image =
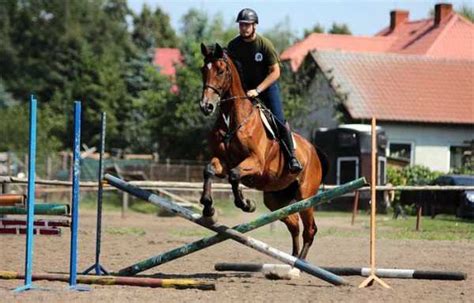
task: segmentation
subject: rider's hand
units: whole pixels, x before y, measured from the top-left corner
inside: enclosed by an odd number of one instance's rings
[[[256,89],[251,89],[253,90],[249,90],[247,93],[247,96],[250,98],[254,98],[258,96],[259,94],[257,90]]]

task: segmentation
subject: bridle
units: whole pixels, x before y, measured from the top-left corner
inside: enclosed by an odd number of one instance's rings
[[[219,97],[219,102],[218,100],[217,105],[219,105],[222,103],[238,99],[249,99],[249,97],[245,96],[234,96],[222,99],[224,92],[225,94],[223,86],[219,88],[214,86],[207,83],[206,82],[203,86],[204,90],[208,88],[215,92]],[[225,63],[226,67],[226,76],[228,79],[230,84],[231,82],[232,84],[232,73],[230,69],[229,63],[226,56],[222,57],[224,58],[220,58],[215,61],[222,61]],[[206,60],[205,63],[207,64],[211,62],[211,60]]]
[[[255,99],[249,97],[245,95],[243,96],[233,96],[226,98],[222,99],[223,94],[225,93],[223,87],[218,88],[205,82],[204,86],[204,90],[208,88],[214,91],[219,97],[219,101],[217,103],[217,107],[222,103],[234,100],[241,99],[249,99],[253,103],[252,110],[242,122],[238,124],[235,128],[231,129],[229,128],[223,135],[223,141],[226,147],[229,145],[231,140],[242,127],[249,121],[250,117],[254,114],[255,110]],[[230,69],[229,63],[226,56],[223,57],[216,60],[221,60],[225,63],[226,67],[226,76],[230,82],[227,83],[232,83],[232,73]],[[211,62],[211,60],[206,60],[205,63],[207,64]]]

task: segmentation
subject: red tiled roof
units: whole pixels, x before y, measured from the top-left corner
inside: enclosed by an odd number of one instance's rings
[[[388,47],[388,52],[392,52],[406,54],[413,54],[426,55],[432,57],[456,59],[465,59],[474,60],[474,25],[470,21],[455,13],[451,13],[437,26],[434,25],[433,19],[427,19],[402,23],[393,31],[391,32],[389,26],[376,35],[376,37],[388,37],[395,38],[395,42]]]
[[[332,86],[340,93],[347,94],[346,107],[353,119],[369,119],[375,115],[379,120],[390,121],[466,124],[474,124],[474,60],[452,60],[431,58],[424,56],[408,56],[397,54],[389,54],[361,53],[334,51],[316,51],[311,54],[327,78],[333,78]]]
[[[160,73],[164,75],[174,76],[176,72],[175,65],[182,62],[183,58],[179,49],[175,48],[156,48],[153,61],[153,64],[160,67]]]
[[[453,12],[443,18],[439,25],[435,26],[434,19],[427,19],[415,21],[405,21],[398,24],[393,31],[388,26],[373,37],[349,36],[345,35],[319,34],[313,33],[303,40],[286,49],[281,55],[282,61],[289,60],[293,71],[297,70],[307,54],[311,51],[318,50],[341,50],[359,52],[393,53],[423,55],[439,58],[462,59],[474,60],[474,25],[468,20]]]
[[[395,39],[384,37],[367,37],[361,36],[339,35],[331,34],[312,33],[308,37],[285,50],[281,55],[281,61],[291,60],[291,67],[293,71],[297,70],[310,50],[341,50],[363,52],[385,52],[389,48],[390,44]]]

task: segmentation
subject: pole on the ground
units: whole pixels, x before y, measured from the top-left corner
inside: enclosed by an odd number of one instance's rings
[[[359,288],[367,287],[372,285],[374,281],[377,282],[386,288],[392,288],[382,280],[376,275],[375,258],[376,225],[376,188],[377,182],[376,178],[377,174],[377,141],[376,120],[373,116],[371,123],[371,135],[372,139],[371,142],[371,215],[370,226],[371,230],[370,237],[370,259],[371,273],[369,277],[362,282],[359,286]]]
[[[108,275],[108,273],[100,263],[101,241],[102,210],[103,188],[104,166],[103,167],[105,145],[106,125],[106,113],[102,111],[101,120],[100,147],[100,151],[98,179],[98,185],[97,208],[97,214],[96,237],[96,246],[95,263],[90,267],[83,272],[83,274],[87,274],[94,269],[96,275],[101,275],[103,274]]]
[[[146,278],[107,276],[95,276],[83,275],[76,278],[81,283],[88,284],[111,285],[126,285],[130,286],[153,287],[183,289],[191,289],[189,288],[204,290],[215,290],[215,285],[216,284],[204,281],[198,281],[191,279],[170,279]],[[41,273],[32,275],[33,280],[61,281],[66,282],[69,280],[69,276],[64,274],[55,274]],[[24,278],[22,274],[16,272],[4,271],[0,271],[0,279],[19,279]]]
[[[331,273],[288,254],[271,247],[260,241],[244,235],[235,229],[219,224],[208,225],[202,222],[202,217],[200,215],[158,196],[149,192],[132,185],[116,177],[106,174],[105,178],[111,185],[129,193],[139,198],[161,207],[186,219],[204,227],[212,230],[258,251],[299,269],[334,285],[344,285],[348,283],[343,279]],[[283,217],[288,215],[283,215]]]
[[[407,279],[447,280],[452,280],[459,281],[467,279],[467,274],[462,272],[439,271],[407,269],[397,269],[377,268],[376,273],[378,277],[386,278]],[[226,271],[249,272],[261,272],[265,270],[265,268],[272,268],[277,267],[290,269],[292,268],[284,264],[273,264],[251,263],[216,263],[213,268],[217,271]],[[346,276],[353,276],[357,275],[362,276],[369,276],[371,273],[371,268],[349,267],[320,267],[337,275]]]
[[[36,137],[37,115],[37,99],[31,94],[30,101],[29,133],[29,147],[28,178],[27,208],[27,224],[26,247],[25,267],[24,286],[15,289],[16,293],[34,288],[32,284],[33,253],[34,249],[34,236],[33,232],[34,228],[34,215],[35,193],[35,182],[36,148]]]
[[[232,228],[242,233],[245,233],[278,220],[289,215],[310,207],[320,204],[364,186],[366,182],[365,178],[360,178],[351,182],[342,185],[334,189],[320,193],[314,196],[279,209],[270,213],[265,214],[250,222],[235,226]],[[141,272],[176,259],[180,258],[189,254],[214,245],[228,239],[227,235],[218,234],[212,236],[206,237],[191,243],[186,244],[182,246],[156,256],[154,256],[120,270],[118,275],[134,275]]]
[[[71,224],[71,233],[70,256],[70,272],[69,283],[70,289],[82,291],[89,289],[77,286],[77,253],[78,249],[77,245],[78,239],[78,235],[79,215],[78,217],[80,192],[79,184],[80,180],[80,156],[81,122],[81,101],[74,101],[74,128],[73,161],[72,191]]]

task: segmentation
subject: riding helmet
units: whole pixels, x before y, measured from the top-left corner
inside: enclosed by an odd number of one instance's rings
[[[243,8],[238,14],[236,21],[238,23],[242,22],[243,23],[254,23],[258,24],[258,16],[256,12],[252,9],[248,8]]]

